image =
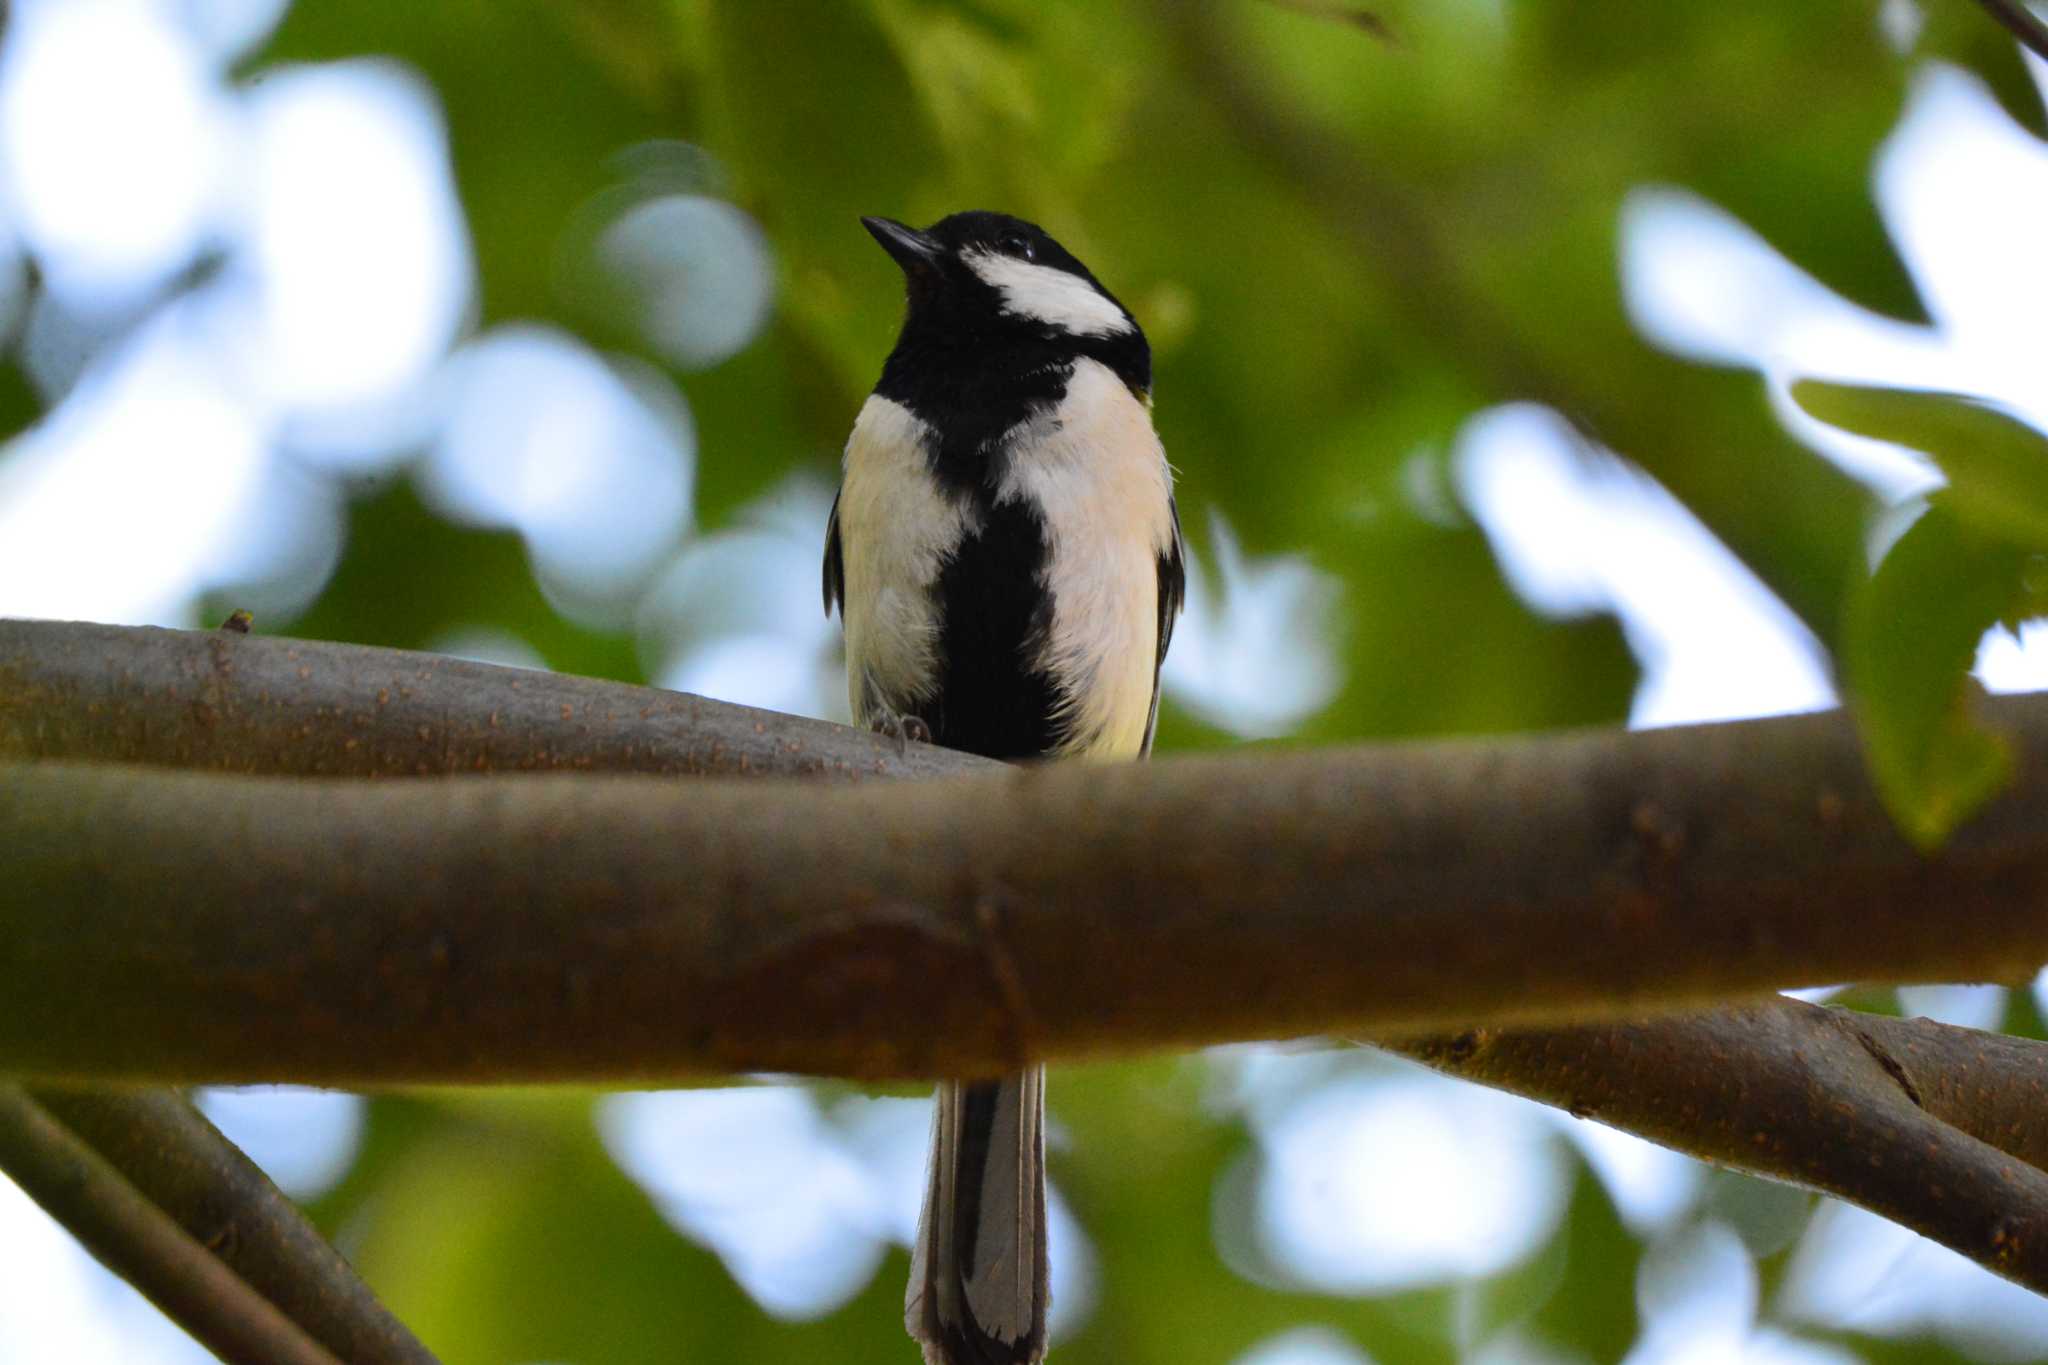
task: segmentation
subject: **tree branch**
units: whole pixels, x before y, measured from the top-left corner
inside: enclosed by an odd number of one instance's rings
[[[1945,1025],[1926,1019],[1901,1019],[1836,1010],[1835,1017],[1857,1033],[1860,1042],[1895,1080],[1903,1094],[1931,1115],[2039,1168],[2048,1170],[2048,1125],[2040,1121],[2048,1111],[2048,1046],[2031,1040]]]
[[[29,1096],[97,1152],[198,1242],[336,1356],[355,1365],[433,1365],[435,1358],[377,1299],[349,1265],[263,1172],[181,1096],[167,1091],[89,1091],[38,1086]]]
[[[967,759],[927,746],[903,747],[859,730],[676,693],[413,652],[233,634],[0,619],[0,758],[61,758],[138,763],[228,773],[353,777],[503,772],[602,771],[697,776],[783,775],[841,779],[958,775]]]
[[[2048,1046],[1915,1020],[1886,1019],[1775,998],[1711,1012],[1551,1030],[1471,1030],[1447,1037],[1392,1044],[1389,1048],[1451,1075],[1517,1093],[1620,1128],[1719,1165],[1837,1195],[1900,1222],[2037,1291],[2048,1292],[2048,1140],[2038,1119],[2048,1095]]]
[[[1413,1032],[1485,1022],[1585,1019],[1822,980],[2025,979],[2048,952],[2048,774],[2039,761],[1936,859],[1920,858],[1892,829],[1868,788],[1847,720],[1826,715],[1682,729],[1037,769],[870,789],[603,776],[386,784],[295,782],[38,763],[0,775],[0,994],[0,1072],[108,1080],[293,1080],[346,1084],[560,1078],[637,1080],[759,1068],[888,1077],[990,1073],[1025,1061],[1326,1032]],[[210,634],[210,691],[172,695],[132,667],[126,699],[99,697],[154,745],[156,712],[183,711],[174,747],[234,760],[233,716],[253,659],[307,647]],[[688,704],[720,734],[755,728],[761,764],[852,774],[877,760],[871,736],[802,723],[793,750],[760,713],[620,689],[614,750],[645,759],[629,718]],[[458,733],[491,745],[488,717],[520,699],[544,749],[547,705],[575,681],[467,664],[426,742],[467,767]],[[254,757],[274,765],[277,737],[336,730],[376,748],[376,708],[323,698],[309,714],[274,692]],[[2048,753],[2048,699],[2014,698],[1986,708],[2025,752]],[[26,724],[13,710],[8,747],[44,743],[70,723]],[[368,686],[387,687],[393,655],[364,651]],[[913,745],[927,772],[956,760]]]
[[[2048,24],[2044,24],[2021,0],[1979,0],[1984,8],[2022,44],[2044,60],[2048,60]]]
[[[867,735],[654,692],[380,651],[192,634],[0,623],[0,755],[201,763],[220,771],[383,773],[626,765],[671,772],[983,774],[983,778],[865,790],[588,777],[451,783],[295,783],[51,765],[0,774],[0,898],[0,986],[32,1011],[0,1014],[0,1067],[115,1075],[388,1081],[549,1076],[632,1080],[752,1066],[896,1076],[1247,1037],[1585,1013],[1810,979],[2027,976],[2048,951],[2048,777],[2023,760],[2020,783],[1932,860],[1896,838],[1867,790],[1848,724],[1833,715],[1669,731],[1153,763],[1148,769],[1018,770],[915,745],[903,761]],[[1725,1164],[1841,1193],[2041,1290],[2038,1175],[1988,1149],[2041,1165],[2047,1047],[2022,1040],[1762,1001],[1699,1015],[1414,1039],[1395,1046],[1455,1073],[1574,1108]],[[2048,697],[1988,705],[2024,753],[2048,746]]]
[[[0,1168],[103,1262],[129,1282],[215,1354],[236,1365],[340,1365],[339,1361],[132,1187],[113,1166],[16,1086],[0,1086]]]

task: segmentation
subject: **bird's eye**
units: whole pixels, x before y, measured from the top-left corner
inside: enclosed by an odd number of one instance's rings
[[[1018,233],[1011,233],[1002,238],[999,244],[1005,253],[1027,261],[1033,260],[1035,255],[1033,244],[1027,237]]]

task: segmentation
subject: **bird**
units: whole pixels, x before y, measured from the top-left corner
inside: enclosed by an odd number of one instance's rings
[[[1040,226],[1005,213],[959,211],[921,230],[881,216],[860,221],[902,271],[907,302],[899,335],[853,425],[826,534],[822,577],[826,612],[842,616],[850,707],[857,724],[1004,761],[1144,758],[1156,733],[1161,671],[1185,592],[1184,554],[1170,466],[1152,421],[1151,349],[1135,317],[1088,269]],[[1029,1365],[1044,1358],[1049,1299],[1044,1178],[1044,1073],[1039,1067],[996,1080],[948,1082],[938,1088],[928,1175],[905,1301],[905,1324],[929,1365]]]

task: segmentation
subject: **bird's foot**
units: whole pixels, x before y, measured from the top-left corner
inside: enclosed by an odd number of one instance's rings
[[[871,722],[871,729],[876,733],[895,740],[899,757],[906,755],[909,742],[930,743],[932,739],[930,727],[924,719],[918,716],[885,710]]]

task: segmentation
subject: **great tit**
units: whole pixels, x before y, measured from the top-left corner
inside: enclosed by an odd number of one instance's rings
[[[958,212],[921,231],[882,217],[861,221],[902,269],[909,301],[900,334],[846,444],[842,484],[827,527],[823,580],[826,609],[842,612],[851,708],[857,722],[990,757],[1128,759],[1148,754],[1156,725],[1160,669],[1183,598],[1184,564],[1170,469],[1152,424],[1150,347],[1133,316],[1083,265],[1040,227],[1003,213]],[[938,1090],[929,1173],[906,1299],[906,1324],[929,1365],[1022,1364],[1043,1359],[1048,1298],[1043,1161],[1043,1069],[995,1081],[945,1084]]]

